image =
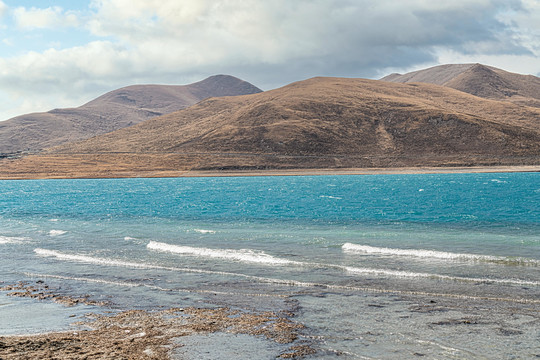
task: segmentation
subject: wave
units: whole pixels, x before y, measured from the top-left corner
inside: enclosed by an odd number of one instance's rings
[[[380,255],[403,256],[436,259],[470,261],[487,262],[514,265],[525,265],[536,266],[540,265],[540,261],[534,259],[530,259],[518,257],[504,257],[476,254],[456,253],[419,249],[401,249],[381,247],[376,247],[365,245],[361,245],[349,243],[345,243],[342,247],[342,251],[350,252]]]
[[[172,271],[205,274],[229,276],[234,276],[252,279],[258,278],[249,275],[234,273],[199,269],[163,266],[144,263],[131,262],[120,260],[95,257],[77,254],[68,254],[57,251],[38,248],[34,249],[34,251],[37,255],[47,257],[53,257],[60,260],[108,266],[123,267],[137,269],[148,269]]]
[[[436,297],[445,297],[472,300],[479,300],[500,301],[531,304],[540,304],[540,300],[533,299],[511,298],[492,297],[457,294],[445,293],[438,293],[392,289],[383,289],[357,286],[337,285],[293,280],[269,278],[233,273],[225,273],[225,274],[249,278],[256,281],[278,285],[282,285],[294,287],[327,289],[345,291],[358,291],[376,293],[410,295]],[[161,291],[169,291],[203,293],[230,295],[277,297],[288,297],[295,294],[286,295],[261,293],[253,294],[225,292],[211,290],[191,289],[172,289],[164,288],[152,285],[130,282],[125,282],[110,280],[45,274],[28,273],[25,271],[24,276],[62,279],[69,280],[82,281],[120,286],[135,287],[141,286]],[[190,269],[170,268],[166,268],[172,270],[188,270]],[[211,272],[202,270],[202,272]]]
[[[344,198],[335,196],[327,195],[322,195],[318,197],[321,198],[325,198],[332,199],[341,200]]]
[[[203,234],[214,234],[217,232],[213,230],[199,229],[194,229],[191,231]]]
[[[149,267],[145,265],[137,263],[131,262],[127,262],[119,260],[115,260],[102,258],[98,258],[85,255],[69,254],[62,253],[54,250],[50,250],[37,248],[33,251],[38,255],[48,257],[56,257],[57,259],[78,262],[94,264],[103,265],[118,266],[136,268],[148,269]]]
[[[28,240],[28,238],[22,237],[1,236],[0,236],[0,244],[15,244],[20,243],[24,241]]]
[[[359,268],[342,266],[346,271],[353,274],[372,275],[385,276],[403,278],[425,278],[429,279],[477,283],[491,283],[526,286],[540,286],[540,281],[533,281],[517,279],[505,279],[483,278],[472,278],[437,274],[427,273],[421,273],[404,271],[383,269]]]
[[[95,257],[77,254],[68,254],[53,250],[37,248],[33,250],[38,256],[54,257],[60,260],[79,262],[100,265],[132,268],[135,269],[151,269],[217,275],[239,277],[259,282],[272,283],[286,285],[293,285],[300,286],[303,282],[291,280],[270,279],[264,277],[228,272],[176,267],[171,267],[142,263]],[[532,281],[516,279],[471,278],[425,273],[421,273],[393,270],[351,267],[339,265],[312,263],[292,262],[305,266],[331,268],[344,271],[350,274],[369,275],[404,278],[424,278],[440,280],[465,282],[480,283],[494,283],[512,285],[540,286],[540,281]],[[333,285],[327,285],[331,289]]]
[[[228,249],[220,249],[200,248],[185,246],[173,245],[154,241],[150,241],[147,246],[147,249],[177,254],[220,259],[231,260],[249,263],[253,263],[273,265],[283,265],[292,264],[301,265],[302,263],[272,256],[261,251],[257,251],[249,249],[242,249],[238,250]]]
[[[67,233],[67,231],[61,230],[53,230],[55,229],[49,231],[49,233],[50,236],[55,236],[62,235]]]
[[[203,257],[232,260],[250,263],[259,263],[273,265],[287,265],[328,269],[335,269],[352,274],[404,278],[421,278],[463,282],[486,283],[494,283],[514,285],[540,286],[540,281],[532,281],[516,279],[471,278],[427,273],[423,273],[386,269],[363,268],[332,264],[317,263],[293,261],[274,257],[263,252],[256,252],[252,250],[240,250],[218,249],[199,248],[173,245],[151,241],[146,247],[153,250]]]

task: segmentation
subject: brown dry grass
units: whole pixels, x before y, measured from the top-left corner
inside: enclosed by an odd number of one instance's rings
[[[14,153],[20,151],[34,151],[68,142],[78,141],[136,124],[151,118],[183,109],[209,97],[227,96],[256,93],[262,91],[253,85],[231,76],[218,75],[190,85],[134,85],[111,91],[86,104],[77,108],[65,109],[57,109],[43,113],[26,114],[9,120],[0,122],[0,153]]]
[[[444,87],[428,84],[399,84],[361,79],[315,78],[289,85],[283,88],[254,95],[209,99],[187,109],[81,142],[53,148],[42,154],[17,160],[3,160],[0,172],[2,178],[27,177],[96,177],[155,176],[198,170],[367,168],[380,167],[422,167],[540,165],[540,109],[480,98]]]
[[[540,78],[530,75],[523,75],[509,72],[489,66],[478,64],[451,64],[447,65],[442,65],[401,75],[399,74],[392,74],[382,79],[388,81],[402,83],[407,83],[418,82],[442,85],[484,98],[509,101],[517,104],[540,107]]]

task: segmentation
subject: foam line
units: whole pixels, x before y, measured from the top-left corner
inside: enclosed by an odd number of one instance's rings
[[[60,260],[72,261],[86,263],[109,266],[114,266],[141,269],[152,269],[193,273],[198,273],[225,276],[239,277],[251,280],[257,282],[269,283],[282,285],[303,286],[324,286],[332,289],[335,285],[307,283],[291,280],[275,279],[237,273],[188,268],[170,267],[142,263],[128,262],[110,259],[92,257],[83,255],[67,254],[52,250],[40,249],[39,248],[34,250],[37,255],[44,256],[55,257]],[[457,277],[444,275],[424,273],[418,273],[390,270],[350,267],[338,265],[325,265],[329,268],[334,268],[354,274],[361,274],[416,278],[426,278],[451,281],[455,281],[479,283],[496,283],[514,285],[540,286],[540,282],[515,279],[498,279]],[[304,267],[309,265],[321,267],[325,264],[310,263],[302,263]],[[348,287],[343,287],[339,286],[335,289],[348,289]]]
[[[28,240],[28,238],[22,237],[16,237],[4,236],[0,236],[0,244],[15,244]]]
[[[456,253],[419,249],[401,249],[382,247],[376,247],[365,245],[361,245],[349,243],[342,244],[342,250],[346,252],[381,255],[402,256],[435,259],[450,260],[473,261],[498,263],[512,265],[530,265],[535,266],[540,265],[540,261],[532,259],[522,258],[500,257],[496,256],[461,253]]]
[[[226,272],[198,269],[174,267],[168,267],[143,263],[129,262],[111,259],[93,257],[84,255],[71,254],[67,254],[57,251],[37,248],[33,250],[38,256],[54,257],[61,260],[109,266],[113,266],[140,269],[150,269],[196,273],[217,275],[232,276],[251,277],[248,275],[239,274]]]
[[[178,254],[195,256],[207,258],[213,258],[238,261],[248,263],[254,263],[272,265],[285,265],[290,264],[301,265],[302,263],[275,257],[261,251],[257,251],[248,249],[235,250],[229,249],[221,249],[199,248],[187,246],[181,246],[168,244],[154,241],[150,241],[147,246],[147,249]]]
[[[199,229],[194,229],[191,231],[203,234],[214,234],[217,232],[213,230]]]
[[[329,268],[337,269],[343,271],[353,274],[385,276],[403,278],[426,278],[442,280],[481,283],[495,283],[515,285],[540,286],[540,282],[515,279],[470,278],[426,273],[421,273],[393,270],[351,267],[339,265],[292,261],[274,257],[262,252],[256,252],[252,250],[238,250],[218,249],[198,248],[186,246],[180,246],[151,241],[146,247],[150,249],[184,255],[189,255],[210,258],[215,258],[245,262],[250,262],[271,265],[288,265],[308,267]]]
[[[354,274],[359,274],[376,275],[397,277],[406,278],[427,278],[432,279],[453,281],[477,283],[493,283],[526,286],[540,286],[540,281],[532,281],[516,279],[503,279],[481,278],[474,278],[453,276],[427,273],[420,273],[403,271],[382,269],[359,268],[353,267],[342,267],[347,271]]]

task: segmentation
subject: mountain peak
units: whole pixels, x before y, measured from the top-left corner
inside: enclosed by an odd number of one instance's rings
[[[249,83],[229,75],[216,75],[195,83],[186,85],[132,85],[111,91],[77,108],[65,109],[56,109],[45,113],[27,114],[2,122],[0,129],[0,153],[14,153],[24,151],[36,151],[67,142],[85,139],[97,135],[102,134],[139,123],[153,117],[166,114],[183,109],[209,97],[233,96],[257,93],[262,91]]]
[[[219,75],[214,75],[191,85],[192,89],[191,91],[200,98],[216,97],[241,95],[253,94],[262,92],[262,90],[252,84],[230,75],[218,74]]]
[[[380,80],[399,83],[422,82],[445,86],[477,96],[490,99],[501,100],[506,100],[530,106],[540,107],[540,78],[534,76],[512,73],[490,66],[478,63],[471,64],[446,64],[404,74],[391,74]]]

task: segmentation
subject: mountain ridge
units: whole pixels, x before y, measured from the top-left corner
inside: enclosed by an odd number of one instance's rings
[[[22,115],[5,121],[0,122],[0,153],[34,152],[64,143],[80,140],[136,124],[153,117],[173,112],[192,105],[208,97],[221,96],[230,96],[257,93],[262,91],[249,83],[229,75],[215,75],[195,83],[186,85],[132,85],[111,91],[76,108],[54,109],[48,112]]]
[[[486,99],[447,87],[425,83],[410,83],[402,84],[376,80],[317,77],[258,94],[207,99],[183,110],[148,120],[137,125],[75,143],[71,143],[49,149],[40,155],[31,156],[6,164],[0,176],[14,176],[25,171],[47,177],[83,177],[160,176],[190,171],[212,171],[258,169],[320,169],[425,167],[540,165],[540,109],[506,101]]]
[[[517,104],[529,106],[540,107],[540,78],[532,75],[524,75],[508,72],[494,67],[476,63],[477,64],[449,64],[437,66],[404,74],[393,73],[380,79],[386,81],[398,83],[410,83],[417,82],[428,83],[445,86],[477,96],[489,99],[510,101]]]

